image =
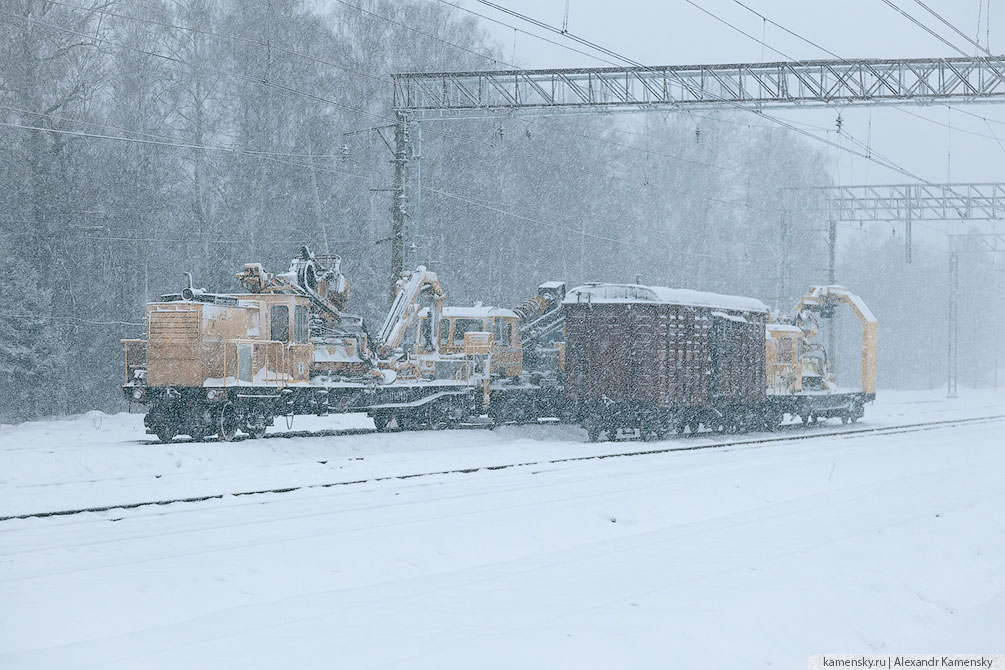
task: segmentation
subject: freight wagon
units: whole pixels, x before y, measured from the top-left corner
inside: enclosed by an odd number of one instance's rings
[[[803,348],[810,349],[805,331],[797,326],[773,321],[766,306],[757,299],[688,290],[625,284],[589,284],[572,289],[564,301],[566,342],[564,389],[568,420],[584,426],[591,441],[616,437],[619,431],[637,431],[644,440],[707,429],[734,432],[762,429],[774,430],[787,414],[811,422],[819,418],[838,417],[847,422],[859,419],[865,402],[875,395],[873,366],[871,390],[835,391],[823,377],[815,390],[803,390],[801,380],[813,370],[803,370]],[[841,287],[817,287],[822,290],[833,289],[840,295]],[[871,345],[875,346],[874,318]]]

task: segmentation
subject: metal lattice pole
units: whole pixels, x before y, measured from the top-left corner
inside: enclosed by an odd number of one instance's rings
[[[408,114],[398,111],[396,115],[396,122],[394,128],[394,180],[392,192],[391,212],[392,216],[390,286],[390,298],[393,303],[396,293],[396,283],[400,279],[403,268],[405,218],[406,214],[405,172],[408,159],[409,129],[409,121]]]
[[[951,251],[949,259],[949,299],[948,322],[948,371],[947,398],[958,398],[957,389],[958,345],[958,270],[959,256],[957,252]]]

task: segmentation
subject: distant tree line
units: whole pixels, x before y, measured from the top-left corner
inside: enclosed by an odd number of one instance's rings
[[[506,68],[501,49],[474,20],[443,3],[426,0],[353,0],[317,3],[294,0],[146,0],[142,3],[87,0],[6,0],[0,4],[0,300],[0,422],[92,409],[121,409],[121,338],[142,337],[143,304],[182,285],[181,271],[193,271],[197,285],[219,291],[233,290],[235,273],[248,261],[281,272],[302,244],[340,254],[353,287],[352,310],[379,321],[387,303],[390,153],[379,135],[393,120],[390,76],[393,72]],[[407,266],[425,262],[440,273],[452,302],[518,303],[549,279],[635,281],[753,295],[788,307],[807,284],[821,281],[825,239],[821,221],[799,220],[789,239],[779,239],[780,188],[826,185],[830,166],[821,152],[753,115],[707,113],[636,116],[508,117],[422,124],[412,129],[422,158],[421,177],[410,172]],[[883,382],[928,383],[914,375],[890,370]],[[895,295],[900,277],[884,275],[883,286]],[[869,246],[862,254],[894,258],[893,252]],[[787,284],[779,284],[779,264],[786,263]]]

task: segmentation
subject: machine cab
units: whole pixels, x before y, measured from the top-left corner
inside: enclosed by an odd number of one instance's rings
[[[520,345],[518,327],[519,316],[511,310],[477,304],[470,307],[443,307],[439,320],[432,318],[428,308],[419,311],[415,331],[415,353],[420,356],[437,353],[443,357],[460,357],[477,354],[491,354],[491,373],[506,376],[519,376],[522,372],[522,350]]]

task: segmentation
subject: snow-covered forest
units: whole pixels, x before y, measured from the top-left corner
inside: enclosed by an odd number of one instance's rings
[[[353,288],[351,308],[373,322],[386,310],[391,162],[377,129],[393,122],[391,75],[395,72],[507,68],[510,60],[477,21],[442,3],[420,0],[283,1],[189,0],[130,2],[6,0],[0,4],[0,262],[6,290],[0,291],[0,423],[94,408],[121,409],[122,339],[142,336],[143,303],[182,286],[184,270],[210,290],[233,290],[235,273],[248,261],[281,271],[302,244],[340,254]],[[750,113],[664,113],[630,116],[503,117],[421,124],[421,173],[410,173],[407,266],[425,262],[439,273],[452,303],[518,304],[542,281],[634,281],[750,295],[787,308],[808,285],[826,280],[826,223],[818,217],[797,217],[789,240],[779,240],[780,188],[829,185],[832,165],[820,148]],[[945,382],[947,269],[945,249],[918,244],[913,265],[904,263],[903,241],[887,227],[855,232],[842,226],[837,279],[862,295],[881,319],[880,384],[885,387],[933,387]],[[982,259],[971,256],[961,268],[961,323],[960,340],[962,384],[987,385],[992,379],[1002,312],[980,292],[993,285]],[[781,263],[787,264],[789,280],[778,296]]]

